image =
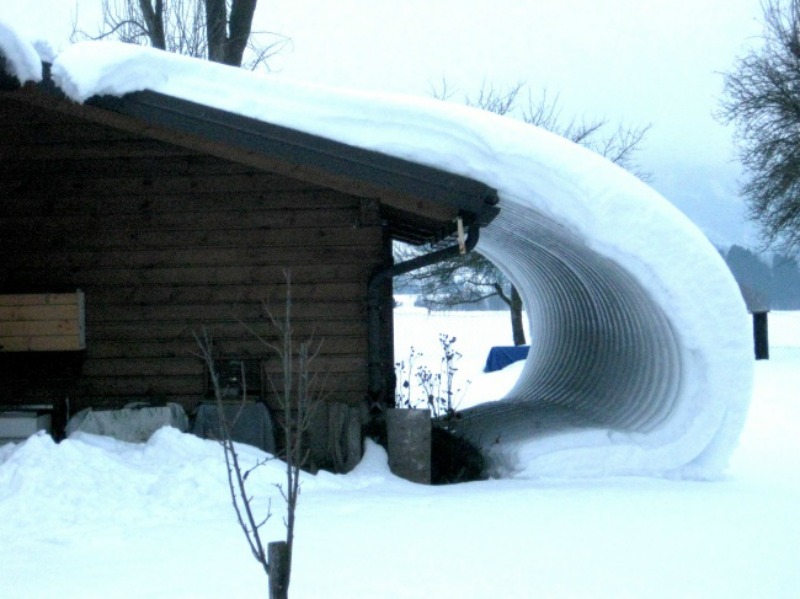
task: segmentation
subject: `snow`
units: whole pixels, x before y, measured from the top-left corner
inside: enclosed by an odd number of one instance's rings
[[[456,339],[452,347],[462,355],[455,363],[455,408],[462,410],[487,402],[500,400],[507,395],[519,378],[524,364],[519,362],[495,373],[482,373],[490,347],[511,345],[512,335],[509,313],[505,311],[444,311],[430,312],[427,308],[413,306],[416,296],[399,295],[394,298],[398,305],[395,309],[395,315],[403,324],[395,329],[395,362],[405,362],[407,373],[412,347],[415,355],[412,370],[424,365],[434,374],[441,373],[443,353],[439,339],[440,333]],[[476,348],[464,353],[461,348]],[[414,399],[422,399],[415,395]]]
[[[337,90],[222,66],[145,48],[109,42],[84,42],[65,48],[53,61],[53,81],[78,103],[98,93],[117,95],[147,89],[404,158],[479,180],[498,190],[501,214],[483,231],[478,249],[495,262],[520,289],[531,325],[531,353],[515,385],[501,401],[489,390],[480,405],[466,412],[460,431],[485,447],[496,473],[506,476],[574,476],[649,475],[706,479],[720,476],[739,437],[751,397],[753,372],[750,323],[736,283],[715,248],[682,214],[648,186],[596,154],[538,128],[473,109],[432,100]],[[5,34],[6,46],[25,46],[17,36]],[[6,56],[20,69],[24,62],[19,51]]]
[[[641,477],[505,479],[438,487],[417,485],[398,479],[388,471],[385,451],[369,442],[362,462],[349,475],[304,475],[300,499],[294,575],[290,593],[294,599],[471,597],[616,597],[790,598],[800,589],[800,560],[795,543],[800,534],[800,480],[795,463],[800,447],[800,409],[795,392],[800,384],[800,312],[771,314],[772,360],[757,362],[753,404],[729,473],[723,480],[704,482]],[[248,598],[265,594],[265,579],[238,529],[229,499],[221,450],[215,443],[164,427],[146,443],[132,444],[80,432],[57,445],[47,435],[36,435],[21,444],[0,446],[0,597],[80,599],[187,599]],[[496,314],[433,313],[422,317],[399,311],[398,330],[411,330],[420,344],[434,346],[438,330],[469,330],[456,344],[467,362],[481,363],[499,324]],[[257,507],[263,511],[271,497],[274,514],[264,533],[268,541],[282,537],[282,504],[272,484],[282,479],[282,463],[274,460],[252,475]],[[478,385],[497,376],[478,371],[460,373]],[[246,464],[265,456],[255,448],[239,446]]]
[[[21,85],[29,81],[37,82],[42,80],[42,67],[39,55],[33,46],[21,40],[10,26],[0,20],[0,55],[5,57],[10,73],[17,78]]]

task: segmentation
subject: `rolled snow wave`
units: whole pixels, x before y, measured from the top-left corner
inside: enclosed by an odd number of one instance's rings
[[[626,430],[646,432],[657,427],[670,413],[680,391],[681,358],[676,337],[667,318],[636,282],[615,263],[592,252],[542,217],[509,206],[504,215],[514,223],[513,228],[499,222],[487,235],[483,251],[505,266],[521,290],[534,329],[531,333],[531,359],[512,397],[546,405],[568,408],[586,422]],[[514,235],[521,222],[525,224],[526,236]]]
[[[716,337],[718,326],[710,326],[699,339],[682,335],[682,320],[655,300],[650,290],[619,263],[596,252],[589,243],[552,218],[523,203],[506,201],[498,218],[484,232],[478,249],[500,267],[520,290],[529,319],[531,351],[518,382],[504,400],[481,405],[463,412],[458,430],[480,446],[490,455],[492,474],[502,476],[591,476],[621,474],[649,474],[709,478],[718,477],[739,433],[750,392],[750,355],[743,359],[743,327],[737,326],[726,332],[728,339]],[[734,296],[729,313],[706,316],[741,325]],[[728,359],[731,337],[736,357],[717,379],[718,359]],[[644,232],[657,238],[681,233],[666,226]],[[677,302],[690,289],[681,289],[671,298]],[[709,300],[699,292],[694,299],[699,304]],[[696,254],[696,248],[687,250],[688,257]],[[619,223],[623,226],[637,226],[641,223]]]

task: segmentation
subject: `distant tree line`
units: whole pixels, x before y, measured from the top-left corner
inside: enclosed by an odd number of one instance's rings
[[[771,310],[800,310],[800,269],[796,258],[780,254],[758,254],[737,244],[721,253],[738,283],[750,311]]]
[[[734,245],[726,249],[718,249],[740,287],[748,309],[752,311],[767,310],[800,310],[800,263],[796,257],[777,253],[762,253],[738,245]],[[424,282],[406,278],[397,288],[398,292],[418,296],[417,305],[433,309],[478,310],[504,310],[508,308],[505,302],[498,297],[485,297],[480,300],[449,304],[433,301],[425,292]],[[438,290],[444,296],[457,297],[463,290],[464,283],[443,284]]]

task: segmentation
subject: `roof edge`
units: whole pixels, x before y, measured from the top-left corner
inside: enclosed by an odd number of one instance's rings
[[[318,135],[271,123],[158,92],[146,90],[120,96],[93,96],[86,100],[85,105],[136,120],[148,126],[215,143],[280,163],[300,166],[313,171],[325,173],[334,178],[357,181],[368,189],[384,193],[386,197],[399,196],[416,199],[462,216],[466,223],[488,224],[499,212],[499,198],[496,190],[480,181],[405,159],[351,145]],[[70,100],[52,79],[51,63],[43,62],[43,77],[40,82],[26,84],[58,99]],[[2,59],[0,63],[0,90],[11,91],[20,87]],[[452,232],[439,230],[434,237]]]

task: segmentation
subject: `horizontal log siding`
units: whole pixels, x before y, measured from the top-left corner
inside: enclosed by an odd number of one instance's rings
[[[369,275],[382,258],[383,233],[375,203],[298,181],[39,109],[0,103],[0,122],[4,131],[0,145],[0,180],[3,188],[0,208],[0,293],[49,292],[83,289],[86,299],[86,358],[72,404],[73,410],[88,405],[112,405],[154,397],[193,405],[204,393],[203,365],[195,355],[193,332],[209,326],[222,354],[262,358],[280,387],[278,360],[242,326],[242,321],[272,341],[275,333],[265,318],[265,305],[282,314],[285,288],[283,270],[290,267],[293,281],[293,326],[297,337],[313,336],[323,342],[316,369],[326,374],[330,400],[355,404],[363,399],[367,387],[366,356],[366,286]]]

